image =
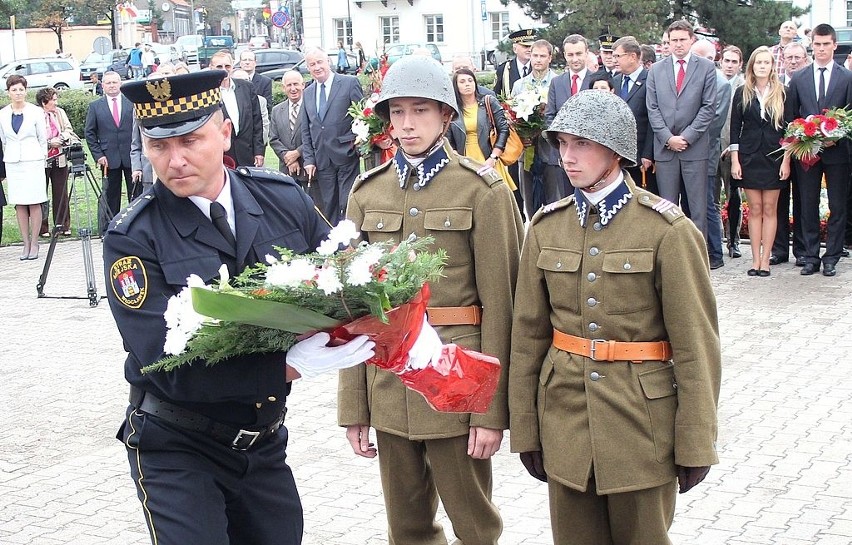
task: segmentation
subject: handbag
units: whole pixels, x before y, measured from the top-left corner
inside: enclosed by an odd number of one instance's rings
[[[516,163],[524,152],[524,144],[514,128],[510,124],[509,131],[509,135],[502,153],[498,159],[506,165],[512,165]],[[486,97],[485,104],[487,113],[491,126],[489,134],[489,139],[492,149],[498,138],[493,111],[492,113],[489,97]]]

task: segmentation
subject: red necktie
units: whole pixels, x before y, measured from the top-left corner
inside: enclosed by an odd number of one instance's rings
[[[117,98],[112,98],[112,115],[115,123],[117,127],[120,126],[120,120],[117,102]]]
[[[579,75],[577,74],[573,74],[572,77],[571,92],[571,96],[573,96],[577,94],[578,90],[578,83]]]
[[[676,91],[679,95],[682,89],[685,77],[685,70],[684,66],[686,61],[682,59],[677,61],[680,65],[679,72],[678,70],[676,81]]]

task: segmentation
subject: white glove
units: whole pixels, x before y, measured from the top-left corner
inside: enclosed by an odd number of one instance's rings
[[[424,316],[423,324],[417,339],[409,352],[409,359],[406,365],[406,369],[422,369],[428,367],[431,362],[440,360],[442,353],[442,343],[437,333]]]
[[[321,332],[297,343],[288,350],[286,357],[286,364],[298,371],[303,378],[311,378],[327,372],[351,367],[366,361],[375,355],[374,348],[376,344],[365,335],[361,335],[342,345],[330,347],[325,345],[330,341],[330,334]]]

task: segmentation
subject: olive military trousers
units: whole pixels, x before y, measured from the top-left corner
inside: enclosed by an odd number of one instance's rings
[[[502,530],[502,522],[496,506],[491,502],[492,476],[490,460],[476,460],[467,455],[468,436],[464,436],[442,439],[415,440],[376,431],[383,492],[388,520],[389,545],[448,545],[442,526],[435,521],[439,497],[461,545],[496,545]]]

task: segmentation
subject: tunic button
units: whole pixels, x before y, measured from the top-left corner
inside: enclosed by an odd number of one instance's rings
[[[642,202],[647,202],[649,201],[649,197],[647,195],[643,195],[641,198]]]
[[[560,269],[562,267],[562,263],[561,262],[557,262],[556,267],[558,269]]]
[[[410,216],[415,217],[418,215],[419,211],[416,207],[412,207],[409,211]]]
[[[602,225],[598,222],[595,222],[593,225],[593,229],[596,231],[600,231],[602,229]]]
[[[269,402],[276,402],[277,400],[278,399],[274,396],[269,396],[268,399]]]
[[[599,254],[599,249],[596,247],[592,247],[589,249],[589,253],[591,256],[595,256]]]
[[[415,191],[419,191],[421,188],[421,186],[416,184],[413,186],[413,190]]]
[[[632,268],[630,264],[629,263],[625,263],[623,266],[623,269],[626,270],[630,270]]]
[[[381,221],[377,223],[376,228],[379,229],[383,229],[384,225]]]
[[[451,226],[451,222],[449,218],[447,218],[444,223],[444,225],[447,229],[448,228]]]
[[[598,303],[596,299],[592,297],[590,297],[587,301],[588,306],[593,307]]]
[[[590,373],[590,379],[593,381],[598,381],[601,377],[601,375],[597,372],[596,371]]]
[[[588,325],[590,331],[596,331],[599,329],[599,325],[593,322]]]
[[[587,278],[589,282],[593,282],[596,280],[597,276],[594,272],[590,272],[587,276]]]

